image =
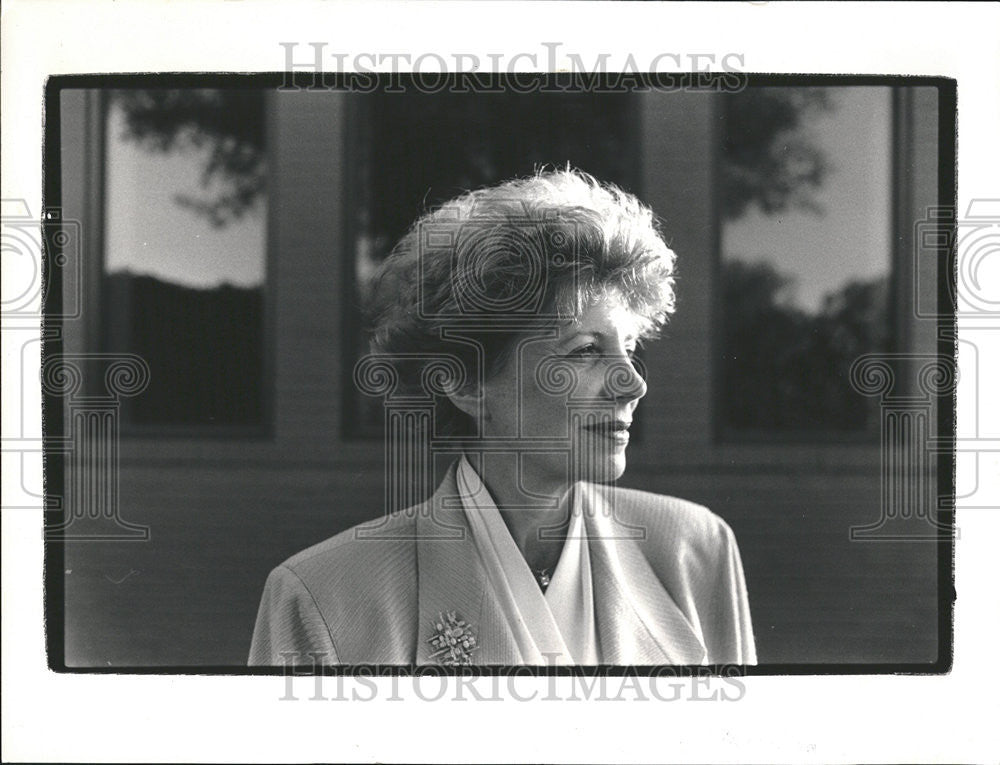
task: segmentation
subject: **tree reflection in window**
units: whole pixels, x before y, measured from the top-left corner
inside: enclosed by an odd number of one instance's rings
[[[264,93],[258,89],[132,89],[106,92],[105,209],[105,247],[101,299],[100,339],[105,352],[138,354],[148,362],[151,374],[147,391],[123,404],[122,421],[124,432],[184,433],[258,432],[266,425],[264,305],[266,262],[263,209],[266,205]]]
[[[849,367],[860,354],[890,350],[889,300],[891,271],[890,242],[890,98],[888,88],[752,88],[725,98],[726,129],[722,144],[722,255],[720,295],[722,322],[718,413],[722,436],[739,438],[741,434],[786,434],[808,439],[855,433],[877,434],[878,419],[869,401],[855,392],[849,383]]]

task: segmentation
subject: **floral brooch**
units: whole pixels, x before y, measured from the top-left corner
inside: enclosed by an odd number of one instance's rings
[[[476,637],[470,626],[453,611],[443,614],[439,613],[439,620],[434,624],[435,632],[428,641],[435,650],[430,657],[445,665],[453,666],[472,665],[471,653],[478,648]]]

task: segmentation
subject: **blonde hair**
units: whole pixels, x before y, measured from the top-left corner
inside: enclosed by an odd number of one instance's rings
[[[675,254],[665,243],[653,212],[634,196],[576,169],[546,171],[463,194],[419,218],[388,256],[374,277],[368,313],[372,352],[407,359],[395,364],[403,386],[420,387],[422,370],[420,359],[449,354],[465,365],[466,379],[476,379],[476,344],[484,356],[482,373],[489,376],[503,364],[519,336],[530,328],[573,319],[590,302],[615,292],[641,321],[643,338],[654,337],[675,308],[674,277]],[[448,340],[446,330],[464,327],[463,337],[473,337],[474,345]],[[448,404],[442,402],[438,416],[452,419]]]

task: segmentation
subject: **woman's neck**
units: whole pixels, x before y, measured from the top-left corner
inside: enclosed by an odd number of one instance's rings
[[[564,543],[569,521],[569,481],[547,481],[533,475],[516,453],[466,454],[470,463],[482,480],[497,506],[504,521],[518,548],[532,569],[536,571],[546,570],[550,572],[555,568]]]

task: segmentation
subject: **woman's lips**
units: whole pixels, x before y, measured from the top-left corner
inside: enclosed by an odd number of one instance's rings
[[[596,424],[589,424],[584,426],[585,429],[596,435],[606,438],[616,444],[627,444],[629,440],[629,435],[628,428],[632,422],[627,421],[617,420]]]

